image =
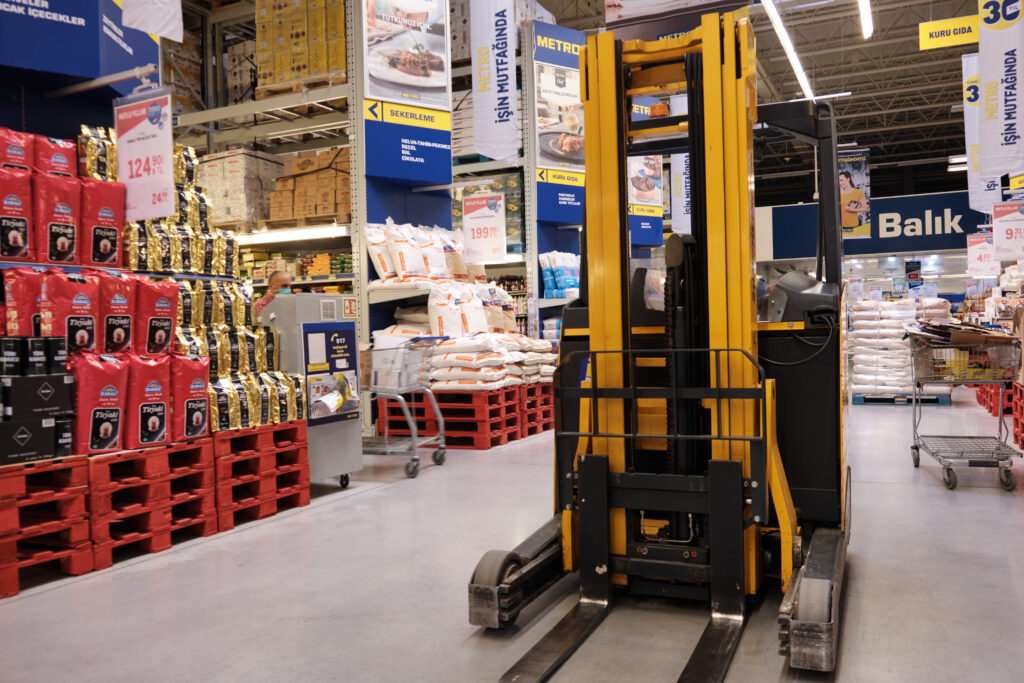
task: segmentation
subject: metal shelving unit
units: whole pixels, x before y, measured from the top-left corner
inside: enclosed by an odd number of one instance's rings
[[[292,278],[292,285],[305,285],[328,284],[346,282],[351,282],[354,278],[351,273],[336,273],[328,275],[317,275],[297,276]],[[264,287],[268,285],[269,281],[265,279],[254,279],[251,281],[254,288]]]

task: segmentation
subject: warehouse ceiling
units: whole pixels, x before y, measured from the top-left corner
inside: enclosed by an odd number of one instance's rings
[[[946,171],[948,156],[964,153],[962,114],[950,109],[961,101],[961,54],[975,50],[970,46],[918,51],[918,23],[976,13],[976,0],[871,0],[875,32],[866,42],[862,37],[856,0],[776,0],[776,4],[793,41],[816,96],[850,91],[851,95],[834,99],[840,143],[854,143],[871,151],[872,195],[878,196],[965,189],[966,175]],[[757,203],[761,205],[813,200],[813,152],[808,146],[780,143],[767,146],[757,165]],[[750,11],[757,38],[759,102],[801,97],[795,77],[765,12],[758,4]],[[583,30],[604,24],[604,0],[545,0],[541,3],[556,15],[560,22]]]

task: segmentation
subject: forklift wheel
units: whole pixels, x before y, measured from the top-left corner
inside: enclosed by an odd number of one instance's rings
[[[437,465],[444,465],[446,458],[446,450],[443,448],[439,448],[433,452],[432,456],[433,462]]]
[[[344,489],[348,487],[350,483],[350,474],[344,474],[339,476],[339,483],[341,488]]]
[[[913,462],[915,468],[918,468],[920,460],[919,449],[917,446],[911,446],[911,454]]]
[[[414,478],[418,475],[419,465],[419,461],[408,461],[405,466],[405,472],[408,478]]]
[[[945,485],[950,491],[957,487],[957,475],[953,469],[948,467],[943,470],[943,481]]]
[[[1007,491],[1013,491],[1017,485],[1017,481],[1015,476],[1011,470],[1007,468],[1001,468],[999,471],[999,477],[1000,485]]]
[[[507,577],[520,568],[519,563],[515,561],[510,551],[498,550],[489,550],[480,560],[475,569],[470,583],[475,585],[496,586],[500,585]],[[499,622],[498,630],[507,628],[514,624],[515,618],[511,620]]]

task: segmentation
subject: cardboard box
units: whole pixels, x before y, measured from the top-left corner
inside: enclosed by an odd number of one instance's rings
[[[276,0],[256,0],[255,5],[255,15],[257,23],[267,21],[271,19],[273,15],[274,6],[276,5]]]
[[[326,12],[323,7],[314,8],[310,7],[307,11],[307,29],[309,42],[326,42],[327,36],[327,27]]]
[[[9,420],[0,422],[0,466],[56,458],[57,433],[55,417],[24,420]]]
[[[335,198],[334,191],[330,189],[325,189],[323,190],[318,190],[314,196],[314,203],[318,205],[328,204],[335,205]]]
[[[307,76],[309,72],[309,64],[308,49],[305,43],[301,45],[294,45],[291,49],[291,64],[292,78],[301,78]]]
[[[320,181],[317,185],[317,193],[325,196],[329,196],[333,197],[335,190],[335,184],[333,179],[328,181]]]
[[[317,169],[317,161],[315,157],[311,158],[307,157],[298,157],[286,161],[285,175],[294,175],[299,173],[303,173]],[[301,180],[296,178],[296,181]]]
[[[308,21],[306,11],[302,7],[288,11],[285,21],[287,22],[288,30],[287,40],[295,44],[300,43],[305,44],[308,40]]]
[[[346,38],[328,39],[328,53],[327,57],[328,65],[329,72],[346,71],[347,57]]]
[[[292,63],[291,51],[288,49],[275,49],[274,54],[274,59],[273,82],[278,83],[291,79]]]
[[[351,204],[351,192],[348,188],[343,190],[336,190],[335,197],[335,201],[339,204]]]
[[[290,206],[271,206],[270,211],[270,220],[289,220],[295,218],[293,207],[289,205]]]
[[[327,46],[326,41],[320,41],[316,42],[310,41],[308,48],[308,70],[310,75],[324,75],[329,73],[328,67]]]
[[[346,173],[339,173],[336,177],[335,183],[336,190],[350,190],[350,175]]]
[[[271,193],[270,200],[270,205],[271,209],[278,207],[289,207],[293,206],[293,200],[294,196],[292,191],[275,191]]]
[[[294,191],[295,187],[295,178],[280,178],[275,181],[275,185],[274,187],[275,191]]]
[[[344,39],[346,35],[345,4],[334,4],[326,7],[326,32],[328,40],[339,39]]]
[[[305,186],[298,188],[294,191],[293,206],[297,207],[300,205],[310,204],[314,203],[315,195],[315,190],[310,190],[308,187]]]
[[[296,204],[294,208],[295,218],[305,218],[315,216],[316,204]]]
[[[315,216],[333,216],[336,212],[334,201],[329,201],[322,203],[318,203],[316,207]]]
[[[50,375],[18,376],[0,376],[0,395],[2,395],[3,415],[5,420],[23,420],[62,415],[70,415],[74,413],[74,376],[70,374],[54,374]]]

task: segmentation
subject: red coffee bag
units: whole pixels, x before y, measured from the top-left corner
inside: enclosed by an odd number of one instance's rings
[[[99,288],[97,275],[87,273],[66,273],[56,269],[47,274],[42,287],[40,299],[40,335],[45,337],[50,336],[66,336],[68,354],[81,350],[92,350],[96,348],[95,343]]]
[[[37,172],[72,177],[77,176],[77,162],[76,145],[75,141],[50,138],[36,135],[33,142],[34,150],[34,167]]]
[[[122,264],[122,251],[120,247],[120,233],[124,223],[125,203],[125,187],[123,183],[96,180],[91,178],[80,178],[81,188],[80,227],[78,239],[80,262],[85,265],[90,265],[121,268]]]
[[[129,368],[129,380],[125,405],[124,449],[129,449],[150,447],[168,442],[167,425],[170,401],[169,360],[167,355],[149,356],[126,353],[123,357]]]
[[[4,292],[6,309],[6,331],[8,336],[39,336],[41,290],[48,270],[40,267],[19,267],[3,271]]]
[[[76,247],[80,212],[80,184],[77,178],[69,178],[45,174],[34,174],[33,179],[35,243],[35,258],[41,263],[74,264],[79,263],[79,253]]]
[[[34,135],[0,127],[0,167],[21,169],[27,171],[31,170],[33,159]]]
[[[170,358],[171,378],[171,416],[170,441],[176,442],[208,435],[208,397],[206,384],[209,373],[209,359],[198,355],[173,354]]]
[[[105,353],[114,353],[131,350],[133,323],[136,306],[136,290],[138,279],[134,276],[121,273],[98,271],[96,275],[98,280],[99,292],[98,301],[99,337],[97,346]]]
[[[145,354],[154,354],[167,352],[170,348],[175,332],[175,322],[177,307],[178,285],[172,281],[159,282],[147,279],[140,279],[137,286],[134,346],[136,353]]]
[[[76,399],[75,433],[73,453],[77,455],[98,453],[122,450],[122,432],[124,420],[125,398],[128,381],[128,363],[114,356],[85,352],[73,355],[69,362],[70,370],[75,375]]]
[[[32,228],[31,175],[27,172],[15,169],[0,168],[0,259],[32,261],[34,256],[31,242]]]

